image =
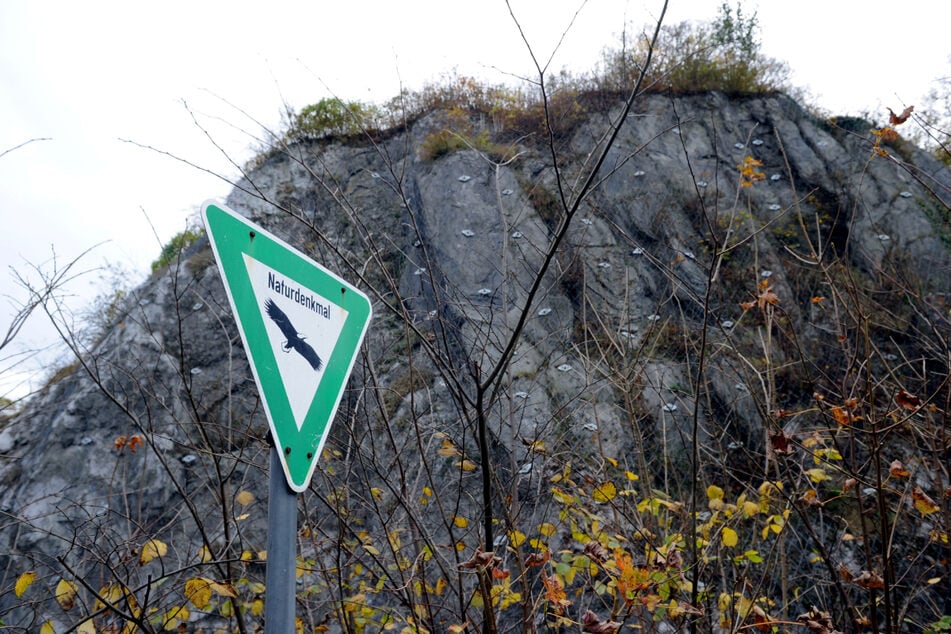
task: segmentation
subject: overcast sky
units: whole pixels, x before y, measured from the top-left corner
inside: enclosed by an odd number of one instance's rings
[[[498,82],[531,72],[530,60],[504,1],[378,0],[341,2],[272,0],[267,2],[171,0],[156,3],[1,0],[0,19],[0,153],[33,138],[44,138],[0,157],[0,294],[15,298],[0,305],[0,326],[5,330],[13,302],[24,295],[7,272],[11,266],[25,273],[31,264],[44,265],[54,252],[63,262],[100,243],[83,261],[87,269],[112,261],[142,276],[165,243],[208,198],[224,198],[230,187],[221,179],[140,145],[151,146],[231,179],[237,174],[228,157],[240,163],[250,158],[262,125],[278,127],[283,102],[297,109],[333,94],[349,100],[382,101],[397,94],[401,84],[414,89],[452,69]],[[794,84],[810,90],[814,105],[834,114],[881,113],[917,102],[939,76],[948,76],[950,0],[908,0],[902,3],[866,0],[746,0],[745,10],[758,12],[764,53],[790,63]],[[546,58],[578,12],[552,67],[591,68],[604,46],[614,44],[625,22],[642,26],[658,16],[663,2],[655,0],[512,0],[511,7],[540,58]],[[671,0],[666,23],[713,18],[721,0]],[[72,287],[78,305],[101,287],[103,274],[94,272]],[[48,343],[49,331],[34,323],[20,340],[29,347]],[[224,152],[216,147],[201,128],[207,129]],[[10,378],[9,360],[0,365]]]

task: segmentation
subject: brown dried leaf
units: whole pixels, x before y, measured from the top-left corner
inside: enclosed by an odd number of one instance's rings
[[[900,114],[896,114],[891,108],[887,108],[890,113],[889,120],[890,125],[899,125],[905,122],[911,115],[914,109],[913,105],[905,108]]]
[[[467,561],[459,564],[460,568],[470,569],[475,568],[485,568],[491,566],[495,566],[501,563],[501,558],[497,556],[492,551],[486,552],[477,547],[475,552],[471,558]]]
[[[879,574],[864,570],[858,577],[853,580],[855,584],[865,589],[885,589],[884,579]]]
[[[588,610],[582,615],[581,620],[584,629],[594,634],[614,634],[622,625],[622,623],[609,620],[603,622],[592,610]]]
[[[831,615],[827,612],[821,611],[816,607],[812,607],[809,612],[802,614],[797,617],[797,621],[801,623],[813,634],[843,634],[835,629],[831,619]]]
[[[783,431],[780,431],[775,434],[770,433],[770,449],[775,456],[789,455],[793,454],[794,448],[792,445],[792,437],[788,435]]]
[[[908,410],[915,410],[921,406],[920,398],[907,392],[903,388],[896,394],[895,399],[896,403],[901,407]]]
[[[898,477],[902,478],[909,477],[910,474],[901,461],[897,459],[891,462],[889,470],[890,475],[894,477]]]
[[[532,553],[526,558],[525,565],[527,567],[533,567],[540,566],[550,560],[551,556],[551,552],[548,550],[542,553]]]
[[[603,563],[609,559],[610,555],[598,541],[588,541],[584,547],[584,553],[599,563]]]

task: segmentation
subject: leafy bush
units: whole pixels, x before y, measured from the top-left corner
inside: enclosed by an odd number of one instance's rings
[[[204,230],[200,229],[194,230],[190,229],[186,229],[173,237],[163,248],[159,256],[151,265],[151,269],[153,273],[171,264],[181,253],[185,249],[193,244],[204,235]]]
[[[293,140],[322,138],[330,136],[352,136],[375,127],[374,123],[379,114],[379,109],[374,106],[354,101],[344,101],[337,98],[325,98],[304,108],[295,118],[287,136]]]

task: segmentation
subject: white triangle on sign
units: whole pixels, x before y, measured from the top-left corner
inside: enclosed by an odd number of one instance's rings
[[[302,427],[313,401],[328,362],[347,318],[347,311],[248,255],[242,253],[257,304],[260,309],[268,337],[273,349],[278,369],[298,430]]]

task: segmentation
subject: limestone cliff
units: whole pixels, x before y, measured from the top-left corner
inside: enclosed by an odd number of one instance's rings
[[[643,568],[698,576],[707,594],[668,584],[666,598],[696,604],[709,628],[719,627],[743,568],[770,615],[790,618],[814,605],[832,612],[844,630],[867,589],[834,578],[815,557],[854,572],[884,574],[874,529],[858,541],[842,539],[882,519],[874,498],[850,501],[844,473],[875,489],[874,459],[917,465],[910,480],[893,476],[900,534],[889,552],[913,562],[892,569],[892,600],[937,616],[950,613],[947,561],[947,362],[951,172],[901,139],[882,145],[863,122],[818,120],[782,94],[735,98],[715,93],[683,97],[645,96],[635,103],[600,168],[583,189],[620,104],[589,108],[553,139],[499,137],[515,149],[504,161],[472,147],[425,159],[419,149],[447,120],[437,111],[375,139],[305,141],[274,152],[237,184],[226,203],[365,290],[373,300],[375,317],[310,492],[301,496],[299,614],[308,626],[341,631],[414,624],[435,631],[486,617],[473,598],[479,576],[466,567],[477,547],[494,550],[511,576],[497,596],[496,615],[506,632],[545,621],[546,565],[565,582],[581,555],[601,562],[584,540],[615,553],[628,550]],[[207,241],[202,239],[129,296],[114,327],[80,357],[76,371],[45,389],[0,430],[0,620],[33,631],[50,618],[59,630],[94,612],[101,632],[129,621],[158,630],[182,620],[207,630],[254,631],[266,527],[267,424]],[[681,536],[693,529],[715,545],[725,527],[747,542],[684,573],[674,561],[698,556]],[[611,612],[611,566],[607,566],[564,613],[577,621],[588,607],[604,616]],[[203,608],[188,600],[186,581],[198,577],[233,583],[237,598],[217,592]],[[52,601],[60,578],[76,581],[78,606],[66,611]],[[615,611],[617,618],[681,626],[684,615]],[[846,414],[872,436],[832,435],[829,423]],[[916,487],[944,510],[918,516],[908,496]],[[889,398],[900,389],[935,408],[895,408]],[[39,575],[21,598],[7,591],[28,569]],[[745,498],[757,505],[729,520],[710,485],[735,512]],[[153,538],[168,546],[158,561],[141,561]],[[903,573],[941,580],[913,593]],[[780,516],[790,525],[781,547],[769,532]],[[793,499],[763,491],[764,481],[783,481]],[[544,566],[525,567],[528,554],[555,552]],[[830,503],[810,506],[796,500],[807,489]],[[144,443],[135,450],[117,439],[135,436]],[[731,557],[746,550],[768,561]]]

